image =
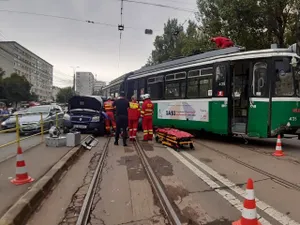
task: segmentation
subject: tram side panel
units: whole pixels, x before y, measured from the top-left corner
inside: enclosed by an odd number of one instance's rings
[[[300,128],[300,99],[296,97],[282,97],[280,98],[276,97],[278,98],[272,98],[272,103],[271,132],[271,136],[275,136],[278,134],[290,133],[291,134],[298,134],[297,130]]]
[[[248,113],[248,127],[247,132],[248,130],[248,136],[253,137],[259,137],[264,138],[268,137],[268,131],[269,111],[269,99],[267,98],[250,98],[250,101]]]

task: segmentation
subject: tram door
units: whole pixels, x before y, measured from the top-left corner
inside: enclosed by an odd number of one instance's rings
[[[230,64],[231,84],[230,92],[231,102],[231,113],[230,111],[231,119],[231,133],[246,134],[247,132],[248,113],[249,95],[249,90],[248,92],[250,73],[250,65],[249,61],[235,61]]]

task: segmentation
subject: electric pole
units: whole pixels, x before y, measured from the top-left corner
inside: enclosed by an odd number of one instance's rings
[[[80,67],[78,66],[71,66],[69,67],[73,68],[73,92],[75,96],[76,93],[76,69]]]

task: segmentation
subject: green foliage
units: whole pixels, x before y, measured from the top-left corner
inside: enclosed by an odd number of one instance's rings
[[[38,101],[39,97],[39,96],[32,92],[29,97],[29,101]]]
[[[59,103],[66,103],[68,102],[70,98],[74,96],[74,93],[72,87],[68,87],[60,89],[56,97],[56,101]]]
[[[196,51],[206,51],[212,47],[208,40],[210,39],[199,30],[198,25],[191,21],[190,20],[186,32],[182,25],[178,23],[177,19],[169,19],[164,27],[164,34],[155,38],[154,45],[154,49],[151,54],[146,65],[151,65],[163,62],[164,61],[176,58],[183,56],[187,56],[192,54]]]
[[[248,50],[269,48],[271,43],[276,43],[281,47],[286,47],[296,42],[296,33],[300,31],[300,26],[297,30],[297,22],[300,23],[300,0],[230,0],[197,0],[198,12],[196,16],[199,25],[189,20],[188,28],[184,30],[183,26],[175,19],[168,20],[164,27],[164,34],[155,38],[154,44],[154,48],[147,62],[146,66],[155,64],[181,56],[187,56],[196,52],[210,50],[216,46],[208,41],[211,37],[220,36],[230,37],[237,45],[244,46]],[[174,31],[180,31],[178,35],[174,35]]]
[[[3,84],[3,76],[5,75],[5,71],[1,68],[0,69],[0,100],[3,99],[5,99],[5,96]]]
[[[295,43],[296,22],[299,18],[298,11],[300,4],[300,0],[259,0],[261,1],[245,0],[242,1],[238,0],[227,1],[223,0],[197,0],[198,9],[199,9],[198,19],[203,25],[204,32],[210,36],[215,36],[220,35],[227,36],[234,40],[239,45],[245,46],[248,49],[256,49],[269,47],[271,42],[276,43],[281,47],[287,46],[289,44]]]
[[[3,81],[4,94],[7,100],[12,103],[12,102],[16,102],[24,101],[28,100],[28,96],[32,95],[30,93],[31,85],[24,76],[19,76],[18,74],[14,73],[9,77],[4,79],[3,79],[2,83]]]

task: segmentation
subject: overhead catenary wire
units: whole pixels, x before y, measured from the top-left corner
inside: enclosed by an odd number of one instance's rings
[[[59,19],[75,21],[76,22],[88,23],[90,24],[103,26],[115,28],[118,26],[115,24],[105,23],[97,21],[88,20],[84,20],[70,17],[66,17],[62,16],[47,14],[39,13],[22,11],[10,10],[0,9],[0,12],[13,13],[20,14],[24,14],[36,16],[47,17]],[[144,30],[144,28],[134,27],[128,26],[127,29],[140,30]]]
[[[123,1],[131,3],[140,4],[154,6],[163,8],[167,8],[175,10],[187,12],[191,12],[196,13],[197,11],[190,9],[183,8],[174,6],[167,5],[155,3],[143,2],[144,1],[130,0],[120,0],[118,1]]]

